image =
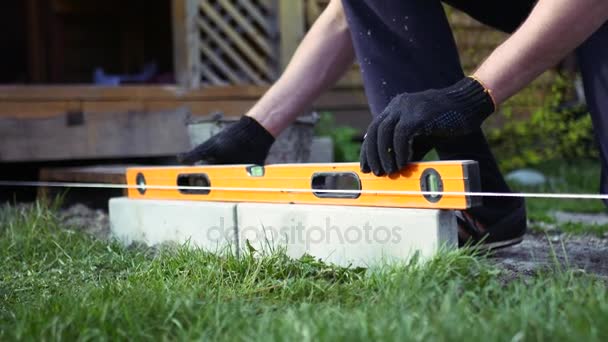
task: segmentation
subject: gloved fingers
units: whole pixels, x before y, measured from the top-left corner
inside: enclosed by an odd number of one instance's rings
[[[395,152],[397,168],[400,170],[406,166],[410,162],[413,157],[413,141],[416,134],[413,131],[410,125],[407,122],[401,121],[396,125],[393,141]]]
[[[365,147],[366,159],[370,169],[376,176],[381,176],[385,174],[380,161],[378,154],[378,127],[382,121],[382,116],[375,118],[368,128],[367,135],[365,141]]]
[[[184,152],[186,153],[181,153],[177,154],[176,158],[178,163],[184,165],[192,165],[196,162],[195,161],[193,157],[192,152]]]
[[[360,156],[360,168],[363,173],[369,173],[372,171],[371,170],[367,161],[366,152],[366,141],[364,140],[361,147]]]
[[[391,115],[381,122],[378,128],[378,154],[383,171],[389,175],[398,171],[393,143],[393,138],[398,120]]]
[[[190,152],[181,153],[176,156],[178,163],[185,165],[193,165],[199,162],[203,161],[209,164],[213,164],[217,160],[213,153],[212,148],[213,144],[210,143],[210,139],[194,148]]]

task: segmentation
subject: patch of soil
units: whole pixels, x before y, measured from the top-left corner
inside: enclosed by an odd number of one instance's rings
[[[76,204],[68,208],[60,211],[59,218],[64,225],[71,229],[84,232],[102,240],[108,240],[110,237],[110,226],[108,214],[102,210],[98,209],[91,209],[82,204]]]
[[[521,244],[494,252],[490,260],[507,270],[514,277],[532,275],[544,269],[569,269],[580,270],[587,273],[595,274],[608,279],[608,239],[589,235],[578,235],[562,234],[546,235],[538,233],[529,233]]]

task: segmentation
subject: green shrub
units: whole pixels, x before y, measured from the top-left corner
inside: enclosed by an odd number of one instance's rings
[[[575,159],[597,158],[597,148],[593,133],[591,118],[586,109],[583,105],[564,106],[566,96],[572,89],[572,83],[559,76],[552,87],[551,93],[547,101],[525,119],[514,119],[511,108],[503,108],[499,115],[503,115],[507,122],[503,127],[486,130],[489,142],[492,147],[503,170],[510,170],[518,168],[537,165],[550,160],[561,159]]]
[[[328,112],[323,112],[317,125],[315,134],[318,136],[327,136],[332,138],[334,149],[334,160],[337,162],[355,162],[359,160],[361,142],[357,139],[360,134],[359,130],[355,128],[347,126],[341,126],[337,125],[332,114]]]

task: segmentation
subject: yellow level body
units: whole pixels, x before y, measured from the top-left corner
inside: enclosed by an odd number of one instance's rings
[[[280,203],[413,208],[452,209],[456,210],[470,208],[480,204],[481,198],[476,196],[470,196],[465,193],[480,191],[478,164],[474,161],[439,161],[413,163],[398,173],[381,177],[362,173],[358,163],[294,164],[280,164],[263,166],[251,165],[222,165],[178,167],[139,167],[127,168],[128,198],[145,199]]]

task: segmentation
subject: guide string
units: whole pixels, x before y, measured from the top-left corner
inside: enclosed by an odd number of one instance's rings
[[[499,197],[538,198],[557,199],[585,199],[608,200],[608,194],[553,193],[527,193],[517,192],[511,193],[489,192],[475,192],[413,191],[368,190],[328,189],[280,188],[254,188],[232,187],[196,186],[158,185],[152,185],[146,184],[145,189],[172,191],[176,190],[181,191],[240,191],[290,193],[324,193],[329,194],[333,193],[346,194],[396,195],[408,195],[412,196],[421,195],[434,196],[439,195],[446,196]],[[107,183],[52,182],[32,181],[0,181],[0,187],[34,187],[67,188],[104,189],[140,189],[142,185],[113,184]]]

